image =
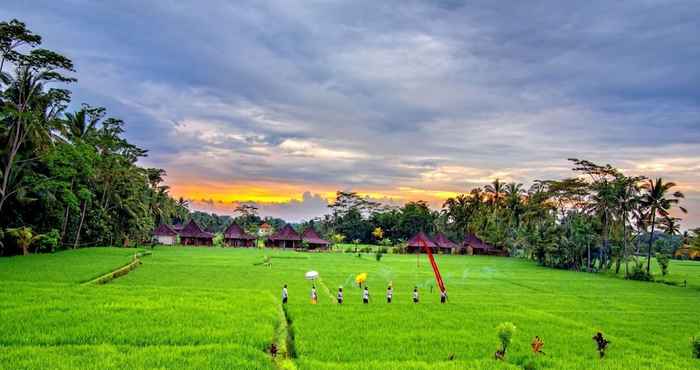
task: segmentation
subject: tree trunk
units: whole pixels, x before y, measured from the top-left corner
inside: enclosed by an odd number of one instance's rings
[[[80,221],[75,240],[73,248],[75,249],[78,247],[80,235],[82,227],[84,221],[84,217],[85,215],[87,202],[83,200],[83,208],[82,206]]]
[[[587,245],[587,256],[588,254],[587,261],[587,272],[591,272],[591,255],[590,242],[588,242]]]
[[[649,238],[648,249],[647,274],[650,274],[650,264],[652,249],[652,245],[655,227],[655,214],[656,210],[653,206],[652,208],[651,231]]]

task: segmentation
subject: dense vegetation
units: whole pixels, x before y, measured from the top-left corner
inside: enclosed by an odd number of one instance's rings
[[[600,274],[583,274],[541,267],[524,259],[436,255],[449,293],[449,301],[441,306],[428,259],[390,254],[378,262],[370,255],[334,253],[296,253],[282,250],[156,247],[138,269],[106,285],[79,285],[83,282],[128,262],[135,249],[93,248],[0,259],[0,318],[0,366],[15,369],[63,368],[218,368],[257,369],[276,366],[269,353],[272,342],[279,344],[279,358],[290,352],[292,363],[299,369],[481,369],[497,368],[566,369],[639,369],[646,368],[685,369],[698,367],[690,338],[700,334],[700,325],[694,318],[700,302],[700,271],[694,261],[673,261],[668,278],[689,280],[688,288],[628,281]],[[504,360],[494,360],[494,352],[502,347],[497,326],[510,321],[515,327]],[[318,305],[309,304],[310,282],[303,278],[308,269],[320,272]],[[362,305],[360,289],[354,283],[356,275],[365,271],[372,302]],[[593,337],[599,330],[611,343],[600,360]],[[544,341],[543,355],[533,354],[530,343],[536,335]],[[280,289],[288,283],[290,295],[286,310],[281,308]],[[393,304],[385,304],[384,293],[390,281],[394,287]],[[344,287],[346,302],[340,307],[334,298],[338,286]],[[410,297],[414,285],[421,291],[421,304],[413,304]],[[259,263],[270,256],[271,266]],[[286,326],[290,341],[283,339]]]
[[[56,248],[98,245],[123,245],[148,240],[155,225],[187,216],[186,201],[172,199],[168,194],[168,187],[162,184],[165,170],[139,167],[136,161],[148,152],[128,142],[123,136],[125,122],[108,116],[105,109],[84,104],[75,110],[68,109],[74,104],[67,86],[77,81],[71,77],[74,65],[69,58],[53,51],[40,48],[42,39],[17,20],[0,23],[0,227],[0,254],[27,253],[31,250],[52,250]]]

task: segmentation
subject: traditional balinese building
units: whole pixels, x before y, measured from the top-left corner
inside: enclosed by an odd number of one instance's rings
[[[461,248],[453,242],[442,233],[437,233],[433,239],[432,239],[439,249],[440,252],[445,253],[450,253],[454,254],[458,253]]]
[[[321,238],[318,234],[313,227],[309,227],[303,232],[302,237],[302,242],[306,242],[309,249],[326,249],[330,246],[330,242]]]
[[[186,226],[179,222],[177,222],[170,226],[176,233],[178,233]]]
[[[505,256],[506,252],[503,250],[483,241],[473,233],[468,234],[463,243],[463,247],[466,248],[467,254],[472,255],[494,255]]]
[[[224,232],[224,244],[228,246],[237,247],[253,247],[255,244],[256,237],[253,236],[247,233],[236,223],[232,223]]]
[[[299,234],[293,229],[291,225],[287,224],[285,226],[273,234],[269,237],[266,244],[271,247],[286,248],[290,248],[295,249],[301,247],[301,238]]]
[[[213,234],[202,229],[194,220],[190,220],[182,229],[179,233],[180,237],[180,241],[183,245],[206,246],[211,246],[213,242]]]
[[[153,233],[154,239],[157,244],[166,245],[172,245],[176,244],[177,236],[177,232],[170,226],[166,224],[162,224],[156,228]]]
[[[406,250],[407,253],[419,252],[423,253],[423,246],[428,247],[426,248],[431,248],[431,252],[436,253],[438,247],[423,231],[419,232],[407,241]]]

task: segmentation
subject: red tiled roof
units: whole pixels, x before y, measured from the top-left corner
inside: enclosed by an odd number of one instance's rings
[[[437,246],[423,231],[419,232],[410,239],[408,240],[407,245],[407,246],[412,247],[416,247],[420,248],[424,245],[430,248],[437,248]]]
[[[302,240],[305,241],[310,244],[321,244],[326,245],[330,244],[329,241],[322,239],[312,227],[308,227],[303,233],[302,236]]]
[[[283,228],[279,230],[269,237],[270,240],[301,240],[300,235],[287,223]]]
[[[224,232],[224,237],[227,239],[237,239],[252,240],[256,238],[251,235],[246,233],[238,224],[232,223]]]
[[[190,221],[180,232],[180,237],[193,238],[212,238],[213,234],[209,232],[203,230],[194,220],[190,220]]]
[[[450,240],[442,233],[437,233],[433,239],[435,243],[438,247],[443,248],[456,248],[458,247],[455,243]]]
[[[177,233],[172,227],[167,225],[168,224],[162,224],[156,228],[153,233],[154,236],[175,236],[178,234]]]

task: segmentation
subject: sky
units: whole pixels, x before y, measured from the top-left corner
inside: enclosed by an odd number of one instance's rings
[[[696,1],[462,1],[220,1],[116,1],[4,0],[0,5],[0,19],[18,18],[44,37],[44,47],[62,52],[76,63],[78,83],[72,87],[76,107],[82,102],[103,106],[127,123],[127,138],[150,152],[141,164],[165,169],[172,195],[191,199],[193,208],[230,214],[238,202],[253,202],[261,207],[261,213],[296,221],[327,213],[327,201],[339,190],[350,190],[392,204],[421,199],[438,208],[446,198],[497,179],[531,184],[534,179],[559,179],[573,175],[567,158],[575,157],[615,166],[626,172],[673,180],[686,195],[685,227],[700,226],[700,24],[700,2]]]

